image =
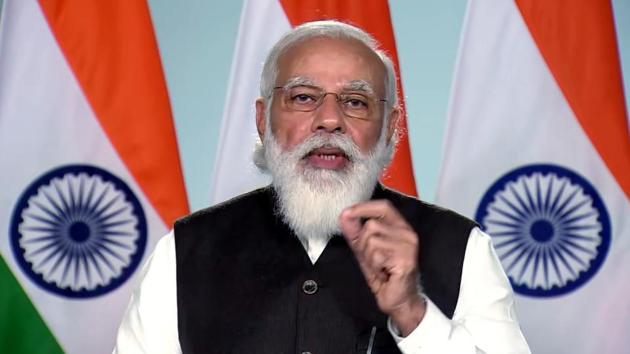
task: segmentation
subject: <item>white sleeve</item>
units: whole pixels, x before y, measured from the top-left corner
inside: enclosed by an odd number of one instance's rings
[[[175,241],[172,231],[158,242],[153,253],[142,270],[141,282],[133,293],[117,335],[116,346],[112,354],[143,353],[167,353],[172,354],[181,352],[178,336],[177,319],[176,274]]]
[[[423,319],[417,328],[405,338],[396,336],[390,324],[390,329],[401,351],[405,354],[439,353],[474,354],[481,353],[486,354],[531,353],[521,331],[514,310],[514,302],[512,289],[492,246],[491,238],[478,228],[474,228],[469,236],[463,266],[459,297],[452,319],[448,319],[431,300],[427,298],[427,309]]]

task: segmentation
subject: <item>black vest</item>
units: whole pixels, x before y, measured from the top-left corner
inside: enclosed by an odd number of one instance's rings
[[[272,189],[268,186],[196,213],[175,222],[177,275],[178,329],[183,353],[296,353],[309,352],[314,354],[366,353],[371,336],[373,344],[372,354],[400,352],[385,326],[387,317],[379,310],[351,251],[342,236],[333,237],[315,264],[311,262],[302,245],[285,223],[275,213],[275,197]],[[379,184],[372,199],[389,199],[419,235],[419,258],[423,290],[446,316],[452,317],[458,297],[463,260],[468,236],[475,223],[454,213],[383,188]]]

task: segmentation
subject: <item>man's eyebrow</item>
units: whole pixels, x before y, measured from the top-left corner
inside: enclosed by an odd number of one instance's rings
[[[287,82],[283,87],[286,88],[292,88],[298,86],[312,86],[319,87],[316,82],[312,79],[307,77],[302,76],[298,76],[296,77],[290,78]]]
[[[357,91],[364,92],[370,95],[374,95],[375,93],[374,89],[370,83],[364,80],[353,80],[344,86],[344,90],[353,91]]]
[[[364,80],[353,80],[344,85],[343,90],[346,91],[356,91],[365,93],[369,95],[374,95],[375,91],[370,83]],[[291,88],[299,86],[307,86],[320,87],[318,83],[314,80],[308,77],[302,76],[298,76],[289,79],[283,87],[286,88]]]

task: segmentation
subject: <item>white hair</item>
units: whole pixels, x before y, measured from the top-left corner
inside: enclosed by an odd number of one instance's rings
[[[259,145],[256,153],[259,166],[272,175],[272,184],[277,194],[277,207],[275,211],[289,226],[306,247],[312,242],[325,244],[333,235],[341,232],[338,222],[339,216],[344,209],[352,205],[369,199],[381,173],[393,158],[394,146],[386,142],[386,130],[383,130],[375,147],[368,153],[363,154],[349,136],[342,134],[315,134],[290,151],[284,151],[280,146],[272,134],[264,134],[264,145]],[[349,169],[339,171],[304,167],[299,164],[310,151],[324,146],[340,148],[351,162]]]
[[[368,33],[356,27],[342,22],[329,20],[330,21],[320,21],[310,22],[300,25],[284,35],[272,48],[265,61],[261,77],[260,86],[260,93],[262,98],[269,108],[273,96],[273,92],[279,70],[278,65],[279,58],[288,50],[294,46],[310,39],[317,38],[349,39],[358,41],[362,43],[378,56],[386,70],[385,89],[386,87],[386,106],[390,109],[397,106],[398,100],[395,69],[392,61],[386,53],[380,49],[377,41]]]

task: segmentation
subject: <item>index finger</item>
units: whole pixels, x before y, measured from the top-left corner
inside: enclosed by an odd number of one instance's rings
[[[344,218],[360,219],[364,220],[369,219],[376,219],[386,224],[395,225],[399,224],[406,225],[406,221],[404,219],[390,201],[386,200],[372,200],[359,203],[347,208],[342,212],[341,217]]]

